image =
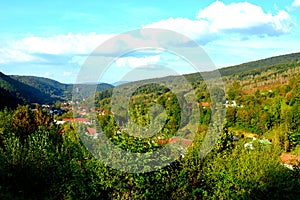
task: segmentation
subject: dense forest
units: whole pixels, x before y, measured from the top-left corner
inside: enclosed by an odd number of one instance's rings
[[[195,74],[185,75],[187,83],[178,77],[168,77],[156,80],[128,83],[103,91],[98,92],[77,106],[92,108],[85,116],[95,123],[91,125],[75,122],[59,125],[54,122],[54,117],[40,107],[33,110],[28,106],[20,106],[15,109],[4,108],[0,113],[0,199],[7,199],[300,199],[300,175],[299,160],[295,159],[300,155],[300,92],[299,53],[286,56],[273,58],[250,63],[249,68],[241,70],[237,67],[220,70],[224,81],[226,93],[222,93],[222,88],[214,87],[210,90],[202,78]],[[147,162],[139,163],[137,158],[125,161],[132,164],[120,170],[112,166],[122,163],[126,154],[113,154],[109,152],[105,155],[107,160],[114,160],[113,164],[101,162],[93,149],[102,155],[100,150],[107,147],[106,143],[112,143],[123,151],[149,156]],[[199,156],[199,151],[205,142],[205,138],[215,131],[220,133],[209,153],[203,157]],[[162,156],[159,161],[153,162],[151,155],[164,148],[172,152],[166,155],[176,159],[170,161],[168,156]],[[222,123],[221,130],[210,128],[217,123],[214,117],[219,115],[222,109],[226,110],[226,117]],[[86,129],[93,125],[102,128],[102,134],[91,136]],[[296,158],[288,163],[294,168],[288,168],[282,160],[282,154]],[[136,89],[128,96],[124,91],[132,86]],[[223,104],[214,105],[214,97]],[[173,149],[167,149],[170,142],[174,142]],[[6,90],[0,91],[2,96],[6,96]],[[199,115],[194,114],[194,110],[198,111]],[[123,103],[129,99],[128,105]],[[168,83],[173,88],[167,87]],[[227,71],[233,69],[232,73]]]
[[[12,108],[16,108],[18,104],[28,104],[32,103],[47,104],[51,104],[57,101],[65,101],[72,100],[72,93],[75,92],[77,93],[78,100],[82,100],[89,97],[94,92],[95,88],[99,91],[106,90],[113,87],[112,85],[104,83],[94,84],[65,84],[55,81],[51,79],[39,77],[29,76],[6,75],[0,72],[0,84],[1,94],[5,93],[9,96],[11,96],[12,101],[3,101],[0,108],[8,107]]]

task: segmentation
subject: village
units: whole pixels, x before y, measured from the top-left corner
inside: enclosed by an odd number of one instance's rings
[[[89,112],[96,112],[97,115],[102,116],[106,116],[110,113],[104,109],[103,110],[91,108],[89,108],[86,106],[78,105],[78,102],[68,101],[56,105],[40,105],[45,109],[52,115],[54,116],[54,122],[58,125],[70,124],[75,126],[77,124],[83,125],[85,128],[84,134],[90,137],[90,138],[97,139],[99,135],[99,131],[95,127],[95,121],[89,118]],[[244,132],[242,133],[238,131],[233,134],[232,140],[232,144],[240,140],[240,138],[247,138],[247,142],[244,143],[244,148],[246,149],[253,150],[256,143],[257,144],[267,146],[272,144],[272,140],[270,139],[260,137],[255,134]],[[173,137],[168,139],[160,139],[156,142],[161,145],[164,144],[173,144],[178,145],[182,152],[185,152],[188,148],[188,147],[193,145],[193,141],[189,139],[177,137]],[[285,167],[291,170],[295,169],[295,167],[299,167],[300,156],[283,153],[280,158],[280,160]],[[222,105],[226,108],[233,107],[243,107],[243,105],[237,104],[235,100],[230,101],[226,99],[226,102]],[[203,109],[208,109],[212,106],[210,102],[201,102],[200,104]],[[124,128],[119,128],[116,133],[120,133],[127,130]],[[33,104],[33,108],[37,104]],[[180,155],[184,157],[183,153]],[[63,129],[62,133],[65,131]]]

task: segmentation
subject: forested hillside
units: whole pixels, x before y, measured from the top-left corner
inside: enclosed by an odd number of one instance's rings
[[[24,103],[23,100],[17,97],[8,91],[2,88],[0,88],[0,109],[9,108],[15,108],[18,104],[22,104]]]
[[[59,82],[46,78],[31,76],[23,76],[11,75],[10,77],[21,82],[30,86],[44,93],[49,95],[54,98],[62,99],[63,97],[70,96],[70,94],[67,94],[67,91],[71,91],[73,89],[71,84],[63,84]]]
[[[265,76],[264,79],[268,79],[265,77],[268,76],[265,72],[270,71],[276,75],[276,74],[285,76],[284,72],[291,70],[298,67],[300,62],[300,53],[293,53],[291,54],[283,55],[264,59],[245,63],[238,65],[226,67],[219,69],[218,70],[225,81],[240,80],[238,81],[244,80],[248,80],[253,77],[257,78],[258,76],[263,74]],[[185,74],[184,77],[189,81],[193,83],[195,82],[202,81],[202,78],[199,78],[199,73],[194,73],[190,74]],[[215,72],[200,72],[207,77],[213,76]],[[172,79],[177,76],[173,76],[167,77],[161,78],[165,80]],[[295,73],[297,71],[291,71],[291,73]],[[286,77],[285,84],[288,79]]]
[[[223,76],[226,94],[222,94],[222,88],[217,84],[209,91],[206,83],[196,74],[185,75],[186,80],[177,76],[123,84],[117,87],[96,93],[94,97],[87,98],[77,106],[87,110],[79,117],[85,117],[89,122],[72,121],[57,125],[51,115],[40,107],[33,111],[27,106],[21,106],[14,110],[1,110],[0,115],[0,199],[7,199],[300,199],[300,72],[300,64],[297,60],[300,54],[293,54],[259,61],[252,66],[240,69],[236,67],[225,69]],[[206,147],[205,138],[213,136],[216,131],[220,134],[208,155],[200,157],[202,146]],[[220,114],[222,109],[226,110],[226,117],[221,126],[217,127],[218,123],[213,116]],[[152,157],[161,149],[171,150],[167,156]],[[212,100],[220,94],[226,98],[220,98],[221,104],[214,105]],[[124,166],[124,156],[133,152],[135,156],[125,162],[129,165]],[[113,153],[110,144],[126,153]],[[109,160],[112,164],[99,161],[98,158]],[[145,156],[150,159],[139,161],[140,156]],[[119,171],[116,166],[127,170]],[[194,114],[199,110],[199,116]],[[161,163],[167,163],[163,168]],[[130,173],[136,170],[140,173]]]
[[[55,100],[48,94],[44,93],[38,89],[35,88],[29,85],[25,84],[6,75],[0,72],[0,87],[10,93],[10,95],[15,97],[19,99],[25,103],[38,103],[36,102],[43,103],[48,103]]]
[[[79,101],[88,97],[96,91],[106,90],[114,86],[105,83],[97,84],[65,84],[46,78],[30,76],[22,76],[12,75],[8,76],[0,72],[0,84],[1,94],[6,97],[3,100],[3,104],[1,104],[1,108],[7,107],[11,107],[16,108],[18,104],[28,104],[32,103],[47,104],[55,103],[57,101],[64,101],[71,100],[73,91],[77,92],[77,96]]]
[[[81,100],[88,97],[94,92],[96,92],[93,90],[99,91],[106,90],[114,86],[104,83],[96,84],[98,83],[92,84],[64,84],[54,80],[46,78],[31,76],[18,76],[14,75],[9,77],[13,77],[12,78],[39,90],[44,93],[49,95],[53,98],[60,100],[72,99],[72,94],[73,90],[79,93],[78,96]]]
[[[224,76],[236,75],[240,73],[244,73],[245,72],[254,70],[259,71],[265,67],[270,67],[276,65],[280,65],[284,64],[297,62],[300,61],[300,53],[291,53],[293,54],[289,54],[278,56],[273,57],[251,62],[245,63],[238,65],[224,68],[220,70],[221,75]]]

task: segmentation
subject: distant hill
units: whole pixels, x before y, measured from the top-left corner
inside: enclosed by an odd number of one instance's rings
[[[7,93],[6,97],[11,96],[12,96],[20,100],[25,103],[48,103],[53,101],[56,100],[49,95],[31,86],[17,80],[0,72],[0,88],[2,89],[4,95],[5,94]]]
[[[114,86],[104,83],[95,83],[73,84],[64,84],[54,80],[47,78],[31,76],[25,76],[11,75],[10,77],[21,82],[41,91],[42,92],[49,95],[53,98],[60,100],[71,99],[73,90],[74,88],[74,91],[79,92],[78,96],[82,99],[89,97],[94,91],[93,90],[97,84],[97,91],[99,91],[106,90]]]
[[[111,84],[114,86],[117,86],[123,84],[129,83],[129,81],[119,81]]]
[[[293,54],[288,54],[259,60],[245,63],[233,66],[218,69],[222,77],[224,83],[225,89],[228,89],[234,81],[238,81],[241,84],[242,88],[248,92],[255,92],[257,89],[262,90],[270,90],[274,89],[279,85],[286,84],[295,74],[300,73],[300,53],[291,53]],[[189,81],[195,90],[196,89],[203,88],[205,84],[201,75],[205,74],[206,79],[210,77],[214,80],[215,71],[207,71],[209,72],[196,73],[182,75]],[[181,91],[181,88],[190,87],[183,82],[181,76],[169,76],[165,77],[152,79],[147,80],[148,82],[166,82],[164,83],[173,82],[177,83],[174,86],[177,91]],[[134,82],[122,84],[125,88],[130,85],[139,83],[140,82],[146,82],[146,80],[143,80]],[[104,95],[96,95],[100,97]]]
[[[245,91],[252,93],[258,90],[272,90],[281,85],[288,83],[291,78],[300,73],[300,53],[294,53],[285,55],[268,58],[243,64],[225,68],[219,70],[222,75],[222,79],[227,87],[231,85],[233,81],[238,81]]]
[[[285,64],[294,63],[296,63],[300,61],[300,51],[299,53],[295,53],[277,56],[263,59],[232,66],[226,67],[217,70],[220,72],[220,73],[222,77],[231,76],[236,76],[244,74],[251,74],[251,72],[257,73],[268,68],[272,68],[274,66],[281,66]],[[192,82],[200,80],[199,79],[198,73],[192,73],[190,74],[183,75]],[[206,72],[202,72],[207,75],[212,74],[214,74],[210,71]]]
[[[71,85],[73,89],[68,92],[76,92],[76,97],[79,99],[77,100],[82,100],[87,98],[91,96],[93,93],[98,92],[104,91],[114,87],[114,86],[111,85],[106,83],[98,83],[97,85],[95,84],[79,84]]]
[[[11,75],[10,77],[16,80],[32,87],[44,93],[49,95],[53,98],[62,99],[67,98],[69,97],[68,92],[69,90],[70,92],[73,88],[73,85],[69,84],[64,84],[54,80],[46,78],[41,77],[29,76],[25,76]]]
[[[88,84],[64,84],[54,80],[42,77],[28,76],[10,75],[6,75],[0,72],[0,92],[1,102],[0,108],[9,107],[16,107],[16,105],[21,104],[37,103],[44,104],[50,104],[56,102],[56,101],[71,100],[72,96],[73,88],[79,92],[76,96],[81,100],[90,96],[93,91],[96,85]],[[112,85],[103,83],[99,83],[101,84],[97,84],[97,91],[105,90],[113,87]]]
[[[0,72],[0,92],[1,102],[0,109],[5,105],[9,107],[19,103],[51,103],[60,100],[71,100],[73,91],[76,92],[76,96],[79,101],[90,97],[95,91],[96,83],[84,84],[65,84],[46,78],[31,76],[18,76],[14,75],[8,76]],[[279,84],[285,83],[296,73],[300,73],[300,53],[291,53],[293,54],[282,55],[232,66],[220,69],[219,70],[226,85],[229,85],[236,80],[241,82],[244,88],[250,91],[255,87],[261,88],[261,89],[273,87]],[[198,87],[202,80],[198,73],[183,75],[186,79],[193,83],[193,87]],[[157,78],[166,82],[171,81],[178,81],[178,87],[182,87],[179,76],[168,76],[170,77]],[[113,85],[101,83],[97,85],[97,91],[102,91],[114,87]],[[128,83],[120,82],[115,84],[118,85],[122,84],[125,88]],[[209,75],[211,72],[203,72]]]
[[[283,64],[300,61],[300,53],[291,53],[293,54],[289,54],[272,57],[255,61],[245,63],[238,65],[227,67],[223,68],[219,70],[222,76],[228,76],[236,74],[242,72],[244,72],[265,67],[270,66],[276,65]]]
[[[88,97],[94,92],[93,90],[97,85],[97,91],[99,91],[106,90],[114,86],[104,83],[96,83],[74,84],[66,84],[50,79],[41,77],[29,76],[25,76],[11,75],[12,78],[39,90],[57,100],[64,100],[68,99],[69,101],[72,97],[73,88],[75,92],[77,92],[76,96],[80,98],[80,99],[84,99]]]

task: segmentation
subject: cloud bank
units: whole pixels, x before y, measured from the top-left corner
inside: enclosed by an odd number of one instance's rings
[[[270,11],[264,12],[262,8],[256,5],[247,2],[237,3],[231,3],[227,5],[220,1],[216,1],[205,8],[200,10],[199,11],[195,19],[177,18],[171,18],[145,25],[144,28],[160,28],[173,30],[185,34],[193,39],[202,42],[204,44],[215,39],[223,34],[238,34],[242,36],[266,36],[275,36],[290,33],[295,24],[288,13],[283,10],[279,10],[276,14],[272,14]]]
[[[300,9],[300,0],[296,0],[292,3],[292,7],[295,8],[296,8]]]
[[[189,37],[203,46],[219,67],[223,62],[222,66],[233,63],[237,64],[241,60],[252,60],[262,57],[274,56],[274,52],[277,54],[298,50],[297,42],[291,36],[294,32],[296,25],[294,16],[292,16],[287,11],[276,8],[275,11],[265,11],[262,7],[247,2],[233,3],[225,3],[221,1],[215,1],[206,7],[198,11],[192,19],[181,17],[164,19],[147,24],[142,26],[142,28],[154,28],[167,29],[178,32]],[[6,68],[19,66],[19,69],[29,68],[33,71],[33,67],[39,75],[50,76],[59,73],[64,81],[66,77],[74,77],[86,58],[102,43],[116,35],[117,34],[89,33],[70,33],[46,37],[42,37],[33,35],[10,41],[0,42],[0,66],[5,66]],[[124,70],[124,68],[132,68],[159,63],[163,63],[167,61],[158,53],[154,55],[145,53],[143,56],[124,56],[115,61],[120,70]],[[111,49],[117,52],[127,44],[120,43],[119,45],[111,44]],[[300,0],[295,0],[291,6],[296,9],[300,8]],[[166,60],[174,65],[184,66],[177,61]],[[128,40],[140,42],[139,38],[133,38],[128,36]],[[243,54],[243,59],[237,56]],[[56,72],[49,73],[52,69]],[[114,55],[103,55],[108,57]]]

